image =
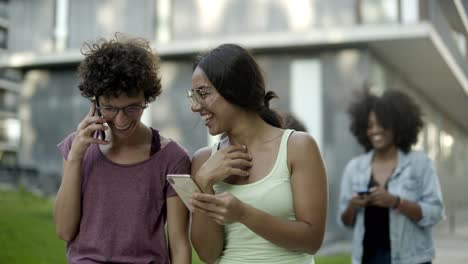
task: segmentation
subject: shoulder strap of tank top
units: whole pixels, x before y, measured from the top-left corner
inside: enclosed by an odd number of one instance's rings
[[[278,152],[277,157],[277,168],[275,169],[280,169],[282,166],[282,170],[288,170],[287,157],[288,148],[287,147],[288,140],[291,135],[294,131],[295,130],[290,129],[286,129],[283,134]]]

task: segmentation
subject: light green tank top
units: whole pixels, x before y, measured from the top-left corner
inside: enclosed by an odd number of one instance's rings
[[[295,220],[295,214],[293,204],[293,198],[290,179],[290,173],[287,164],[287,142],[289,137],[293,130],[285,130],[282,137],[277,158],[273,168],[268,175],[258,181],[249,184],[241,185],[234,185],[223,182],[218,183],[213,186],[216,193],[229,192],[242,201],[273,216],[285,219]],[[242,264],[246,263],[253,264],[257,263],[280,264],[314,264],[313,256],[305,253],[291,251],[276,245],[261,237],[242,224],[235,223],[224,225],[224,248],[216,264]],[[212,151],[212,155],[218,150],[218,144],[214,144]]]

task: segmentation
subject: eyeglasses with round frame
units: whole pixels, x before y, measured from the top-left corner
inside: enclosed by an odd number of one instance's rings
[[[102,117],[106,119],[112,119],[116,117],[118,113],[118,112],[122,110],[125,115],[130,118],[136,118],[142,113],[145,108],[147,108],[147,104],[144,105],[131,105],[119,108],[120,107],[106,106],[102,106],[96,107],[96,108]]]
[[[190,105],[192,105],[196,103],[198,104],[202,104],[205,103],[205,100],[207,96],[211,94],[212,93],[208,91],[209,86],[203,85],[205,86],[201,86],[195,89],[187,90],[187,98],[189,99]]]

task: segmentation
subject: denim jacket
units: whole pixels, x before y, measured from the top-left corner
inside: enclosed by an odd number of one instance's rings
[[[439,222],[444,216],[444,207],[438,178],[431,160],[423,151],[412,151],[406,154],[398,151],[398,162],[396,168],[388,181],[388,192],[393,195],[398,195],[402,199],[418,203],[422,210],[422,219],[416,222],[393,209],[389,209],[389,223],[392,264],[415,264],[430,261],[434,258],[434,248],[431,231],[432,226]],[[339,225],[345,226],[340,217],[346,209],[353,194],[358,191],[367,189],[371,174],[371,163],[374,151],[370,151],[351,160],[345,168],[341,183],[338,219]],[[363,241],[365,229],[364,224],[364,207],[357,210],[354,225],[347,226],[353,229],[352,264],[360,264],[363,253]]]

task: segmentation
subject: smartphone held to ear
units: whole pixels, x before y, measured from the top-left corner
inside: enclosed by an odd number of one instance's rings
[[[102,117],[102,113],[101,115],[99,108],[99,103],[96,97],[93,101],[93,102],[95,105],[95,110],[94,115],[97,116]],[[97,130],[99,131],[96,131],[96,138],[103,140],[106,138],[105,131],[101,130]]]
[[[201,194],[201,190],[193,179],[189,174],[168,174],[167,176],[167,180],[177,193],[181,199],[190,211],[192,211],[192,207],[189,201],[190,200],[192,195],[196,192],[200,192]]]

